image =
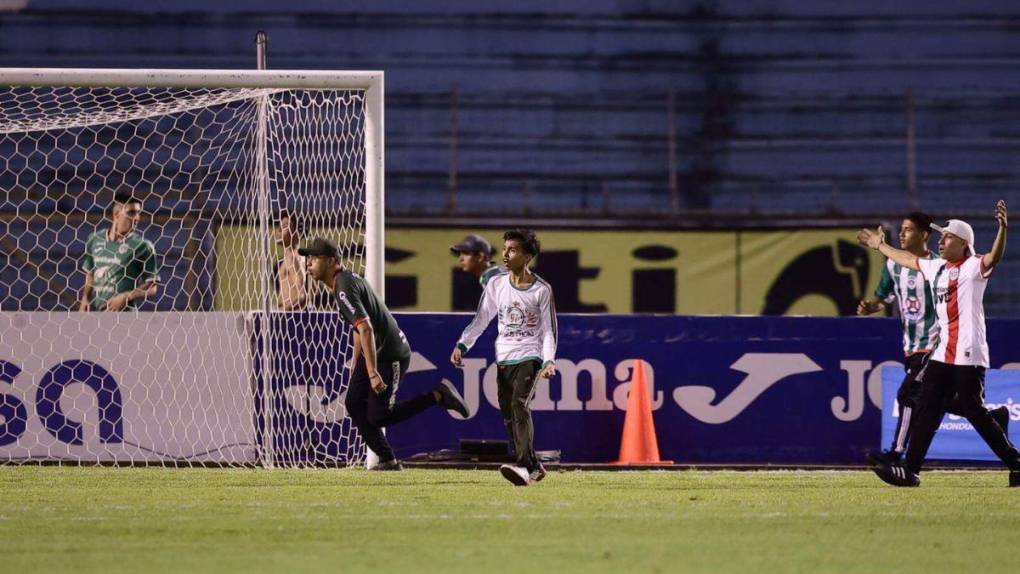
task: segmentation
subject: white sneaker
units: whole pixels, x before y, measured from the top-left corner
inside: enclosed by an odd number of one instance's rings
[[[530,475],[526,469],[515,465],[505,464],[500,466],[500,471],[503,477],[512,483],[516,486],[528,486],[531,482]]]

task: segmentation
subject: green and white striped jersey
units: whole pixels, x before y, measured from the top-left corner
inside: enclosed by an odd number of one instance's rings
[[[901,322],[904,334],[903,339],[904,351],[906,355],[932,350],[937,346],[939,338],[939,327],[930,285],[919,272],[896,264],[891,260],[887,260],[875,295],[887,304],[891,304],[894,298],[898,300]],[[922,258],[927,259],[937,259],[933,253],[929,252]]]

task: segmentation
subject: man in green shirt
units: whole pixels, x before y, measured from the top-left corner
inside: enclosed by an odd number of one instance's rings
[[[119,311],[137,309],[138,302],[157,293],[159,280],[157,260],[153,244],[135,232],[142,209],[140,200],[126,194],[118,194],[115,198],[111,213],[112,225],[107,229],[94,232],[87,239],[82,269],[86,274],[85,284],[81,295],[79,311]]]
[[[405,336],[383,302],[379,300],[368,283],[361,277],[344,268],[339,249],[334,242],[317,237],[297,252],[305,258],[309,276],[323,283],[334,294],[341,316],[355,329],[353,370],[345,401],[348,414],[368,446],[380,458],[376,470],[402,470],[383,432],[383,428],[410,418],[435,405],[441,405],[466,417],[469,413],[465,402],[452,384],[444,380],[430,391],[401,402],[396,402],[396,393],[410,363],[411,351]]]

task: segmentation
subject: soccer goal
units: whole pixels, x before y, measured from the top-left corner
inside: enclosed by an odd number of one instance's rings
[[[364,460],[365,449],[342,407],[352,342],[329,297],[309,281],[296,254],[297,243],[315,234],[332,238],[342,247],[346,266],[365,275],[378,293],[383,293],[383,72],[158,70],[0,69],[0,348],[0,463],[45,462],[192,465],[354,465]]]

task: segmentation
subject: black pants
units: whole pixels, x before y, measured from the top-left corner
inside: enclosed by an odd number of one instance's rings
[[[406,359],[396,362],[379,362],[378,372],[386,384],[386,389],[381,393],[376,393],[372,389],[363,357],[360,358],[352,374],[345,401],[347,412],[364,441],[372,451],[378,455],[380,462],[387,462],[393,460],[395,456],[381,429],[408,419],[437,404],[431,391],[420,394],[406,401],[396,402],[396,394],[411,359]]]
[[[920,377],[930,358],[931,353],[915,353],[905,358],[905,376],[897,392],[898,415],[891,450],[897,452],[904,452],[910,439],[911,431],[911,423],[921,395],[921,382]],[[946,406],[946,411],[954,415],[963,416],[958,400],[955,396]]]
[[[985,367],[950,365],[932,360],[928,364],[922,376],[921,392],[913,422],[912,437],[906,452],[906,467],[913,472],[920,472],[925,457],[936,432],[950,403],[955,397],[962,415],[966,418],[992,450],[1010,470],[1020,470],[1020,454],[1010,442],[1004,431],[984,407],[984,385]]]
[[[538,376],[541,370],[541,362],[533,360],[513,365],[497,365],[497,382],[498,400],[505,427],[514,444],[517,457],[517,464],[531,472],[539,468],[539,462],[533,447],[534,439],[534,431],[530,408]]]

